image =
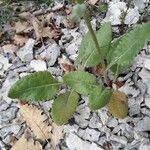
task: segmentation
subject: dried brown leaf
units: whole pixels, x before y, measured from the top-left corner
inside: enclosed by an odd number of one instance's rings
[[[105,68],[100,64],[96,66],[95,70],[95,74],[98,76],[103,76],[105,72],[106,68]]]
[[[125,94],[125,93],[118,91],[114,91],[116,92],[113,92],[110,102],[108,104],[108,109],[111,114],[115,117],[120,118],[122,119],[126,117],[128,113],[128,109],[127,98]]]
[[[23,32],[25,31],[23,30],[26,30],[29,26],[28,22],[22,21],[23,22],[19,21],[17,22],[15,22],[15,27],[14,28],[17,34]]]
[[[55,38],[57,38],[60,34],[56,31],[50,28],[50,27],[47,27],[43,28],[42,38],[43,37],[49,37],[50,39]]]
[[[42,150],[42,146],[41,145],[38,141],[34,142],[34,140],[30,138],[31,139],[26,139],[24,135],[14,144],[14,146],[10,149],[13,150]]]
[[[63,55],[63,57],[59,60],[58,64],[59,63],[61,68],[67,73],[67,72],[74,71],[75,70],[75,66],[68,60],[70,59],[67,59],[67,57]]]
[[[44,140],[42,139],[47,139],[51,138],[51,133],[52,127],[48,125],[48,122],[46,120],[48,119],[46,115],[41,113],[43,112],[42,111],[36,107],[32,105],[21,105],[20,108],[21,113],[23,117],[27,124],[31,129],[36,136],[38,138]]]
[[[27,37],[20,35],[15,35],[13,39],[14,39],[14,44],[19,45],[17,46],[22,46],[28,41],[28,37]]]
[[[36,17],[32,16],[31,18],[31,22],[33,26],[37,40],[41,39],[43,35],[43,25],[42,24]]]
[[[4,33],[5,32],[1,32],[0,30],[0,39]]]
[[[63,130],[63,126],[58,126],[57,124],[53,123],[52,126],[52,138],[51,136],[52,144],[53,148],[57,147],[55,146],[58,145],[61,139],[63,139],[63,134],[64,136]]]

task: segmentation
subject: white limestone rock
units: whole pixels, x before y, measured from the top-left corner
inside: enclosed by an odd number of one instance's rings
[[[0,125],[7,124],[8,123],[15,118],[18,111],[18,108],[16,107],[10,107],[10,108],[4,111],[1,111],[0,114]]]
[[[104,150],[104,149],[100,147],[96,144],[92,142],[91,146],[90,144],[90,149],[88,150]]]
[[[150,141],[146,141],[142,142],[139,148],[139,150],[150,150]]]
[[[47,70],[47,67],[45,61],[41,60],[33,60],[31,61],[29,66],[33,69],[35,70],[33,71],[43,71]]]
[[[98,128],[96,129],[101,130],[102,125],[103,126],[101,121],[98,116],[97,116],[94,112],[93,115],[90,120],[89,123],[89,127],[94,128]]]
[[[53,42],[53,43],[49,45],[47,49],[40,54],[41,58],[46,60],[48,64],[48,66],[53,66],[57,60],[60,54],[60,47],[56,44],[58,43]]]
[[[48,70],[52,75],[58,76],[62,76],[63,72],[63,69],[62,69],[58,67],[49,67]]]
[[[108,127],[115,127],[119,124],[118,123],[117,119],[113,118],[109,118],[108,122],[107,123]]]
[[[150,59],[146,59],[144,62],[144,68],[145,68],[150,71]]]
[[[81,116],[79,115],[75,115],[74,118],[76,123],[82,128],[86,128],[88,126],[89,122],[89,121],[85,119]]]
[[[117,142],[117,143],[121,143],[122,145],[126,145],[127,143],[127,138],[123,136],[119,136],[113,135],[110,137],[111,140]]]
[[[146,5],[145,6],[145,2],[148,2],[150,0],[134,0],[134,3],[137,8],[138,6],[138,10],[141,12],[143,12]]]
[[[142,131],[142,132],[146,131],[150,131],[150,117],[146,117],[148,116],[145,117],[137,123],[136,127],[137,131]]]
[[[11,65],[8,60],[9,59],[3,56],[5,55],[0,54],[0,76],[3,76],[4,75],[4,71],[6,71],[10,66],[11,68]]]
[[[27,42],[24,47],[23,47],[19,50],[17,52],[17,56],[24,62],[28,62],[32,60],[33,58],[33,47],[35,43],[35,40],[34,40],[30,38]]]
[[[11,87],[19,78],[17,75],[13,74],[13,71],[12,73],[12,77],[7,76],[7,77],[4,82],[3,81],[2,88],[0,90],[0,95],[4,101],[5,100],[9,105],[12,101],[12,99],[7,96],[8,94],[8,92]]]
[[[68,55],[73,55],[77,54],[78,51],[82,40],[82,35],[80,33],[76,32],[71,32],[72,37],[73,35],[73,40],[69,43],[65,44],[65,50]]]
[[[137,7],[131,8],[130,8],[127,10],[127,7],[125,2],[121,2],[115,1],[114,2],[110,2],[109,5],[107,13],[105,19],[104,17],[104,22],[106,22],[110,21],[112,24],[113,25],[118,25],[122,23],[121,16],[125,14],[122,13],[125,13],[127,11],[127,14],[125,18],[124,23],[129,25],[131,24],[135,24],[139,19],[139,15],[140,17],[138,10],[138,8]]]
[[[103,125],[106,125],[108,121],[109,117],[107,113],[107,110],[105,108],[101,108],[103,109],[98,110],[98,116],[99,116],[101,120]]]
[[[125,84],[120,88],[119,87],[119,91],[123,92],[127,95],[132,95],[132,97],[137,97],[140,93],[139,89],[136,89],[134,86],[134,82],[129,79],[130,80],[127,80]]]
[[[147,87],[147,92],[150,96],[150,71],[149,71],[144,68],[139,72],[139,76],[142,78],[143,84],[144,82]]]
[[[125,19],[124,23],[129,25],[137,23],[139,19],[140,15],[138,11],[138,8],[136,7],[132,8],[129,8],[127,12],[127,15]]]
[[[98,141],[99,137],[101,134],[101,132],[99,131],[94,130],[94,129],[87,128],[85,129],[79,129],[78,133],[80,137],[81,137],[86,140],[91,141],[96,141],[94,142]]]
[[[150,107],[150,98],[145,98],[145,104],[149,109]]]
[[[12,125],[4,126],[4,127],[0,129],[0,137],[4,138],[11,133],[15,135],[17,135],[21,128],[21,125],[17,124],[10,124]]]
[[[70,150],[88,150],[90,146],[90,145],[91,144],[86,141],[84,141],[76,135],[72,133],[68,135],[66,139],[66,143],[69,149]]]

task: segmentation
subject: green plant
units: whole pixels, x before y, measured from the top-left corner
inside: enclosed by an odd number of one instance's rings
[[[108,108],[111,113],[116,117],[124,118],[128,112],[126,97],[124,93],[117,91],[113,91],[110,87],[108,79],[108,70],[114,73],[114,76],[118,76],[119,74],[124,72],[131,65],[134,58],[148,41],[150,40],[150,22],[140,25],[138,25],[132,30],[118,38],[112,41],[112,31],[110,23],[105,23],[98,31],[94,31],[91,25],[90,20],[90,14],[86,6],[83,1],[79,1],[79,3],[74,7],[73,14],[73,18],[78,20],[82,17],[84,18],[88,28],[89,32],[85,36],[82,41],[79,54],[77,59],[75,63],[78,69],[74,71],[68,73],[63,76],[63,82],[59,82],[53,78],[51,74],[46,71],[42,72],[37,72],[27,76],[16,82],[11,88],[8,94],[9,98],[14,98],[32,101],[42,101],[50,99],[54,97],[62,84],[66,84],[67,86],[71,87],[72,90],[63,94],[59,95],[53,104],[52,109],[52,115],[53,119],[57,124],[61,125],[66,123],[71,118],[75,111],[78,104],[80,98],[78,94],[89,96],[89,105],[92,110],[96,110],[101,108],[108,104]],[[107,85],[101,85],[96,82],[96,78],[94,74],[85,71],[85,68],[90,67],[94,67],[100,64],[102,70],[105,70],[102,77]]]

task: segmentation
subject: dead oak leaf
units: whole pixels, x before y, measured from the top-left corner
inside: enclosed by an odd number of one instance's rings
[[[22,21],[23,22],[19,21],[17,22],[15,22],[14,30],[15,30],[17,34],[20,33],[24,32],[29,26],[28,22]]]
[[[48,119],[46,115],[44,114],[42,114],[42,110],[41,110],[36,107],[32,105],[27,105],[27,104],[25,105],[21,105],[20,107],[20,111],[23,117],[27,124],[31,129],[37,138],[42,139],[42,140],[51,138],[51,132],[52,128],[47,121]]]
[[[53,29],[50,27],[43,27],[43,25],[36,17],[32,16],[31,20],[35,33],[37,41],[38,40],[44,37],[46,37],[50,38],[50,39],[59,37],[60,35],[60,34],[57,30]]]
[[[30,138],[31,139],[26,139],[24,135],[14,144],[14,146],[9,150],[42,150],[42,146],[38,141],[34,141],[34,140]]]
[[[15,35],[13,39],[14,40],[14,44],[19,45],[17,46],[22,46],[28,41],[28,37],[20,35]]]
[[[52,135],[51,139],[53,148],[57,147],[55,146],[58,145],[61,139],[63,139],[63,134],[64,136],[63,129],[64,129],[63,126],[58,126],[57,124],[53,123],[52,124]]]
[[[32,14],[31,18],[31,22],[33,26],[35,33],[37,41],[38,40],[42,38],[43,34],[43,26],[41,22],[34,16]]]
[[[49,27],[45,27],[44,29],[43,27],[42,37],[49,37],[50,39],[59,37],[60,33],[58,32],[56,31],[58,30],[55,30]]]

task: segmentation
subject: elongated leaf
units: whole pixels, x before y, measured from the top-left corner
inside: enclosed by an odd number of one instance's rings
[[[146,23],[138,26],[134,28],[134,29],[117,40],[115,42],[111,48],[111,49],[107,57],[108,67],[109,68],[113,71],[116,75],[121,73],[125,71],[125,70],[129,68],[132,63],[134,59],[134,58],[144,46],[146,43],[146,42],[150,41],[150,23]]]
[[[18,81],[13,85],[9,91],[8,95],[10,98],[17,99],[32,100],[36,101],[41,100],[47,100],[53,97],[56,93],[59,87],[60,83],[57,82],[57,80],[55,80],[49,72],[44,71],[42,72],[37,72],[27,76]]]
[[[101,108],[105,106],[110,100],[110,98],[112,94],[112,92],[110,90],[102,88],[102,86],[96,86],[91,92],[89,98],[89,103],[90,107],[92,110],[96,110]]]
[[[126,95],[122,92],[118,91],[115,91],[112,95],[110,102],[108,104],[108,109],[111,114],[115,117],[120,118],[122,119],[126,117],[128,113],[128,108],[127,99]]]
[[[95,76],[89,73],[82,71],[75,71],[64,75],[63,79],[65,84],[66,84],[71,87],[77,92],[81,94],[88,95],[90,90],[92,90],[96,83],[96,79]]]
[[[99,64],[101,60],[100,59],[101,57],[98,52],[96,48],[93,40],[90,33],[88,32],[83,39],[81,43],[79,54],[76,61],[77,64],[82,64],[88,67],[92,67],[97,65]],[[99,29],[101,30],[96,31],[96,33],[97,39],[101,50],[101,54],[103,55],[104,59],[109,50],[111,39],[112,41],[112,32],[111,25],[110,23],[106,23]]]
[[[59,95],[58,97],[54,102],[52,108],[52,117],[55,123],[59,125],[62,125],[68,122],[69,119],[71,118],[75,111],[78,104],[79,99],[79,95],[76,92],[72,91],[73,92],[69,92]]]

